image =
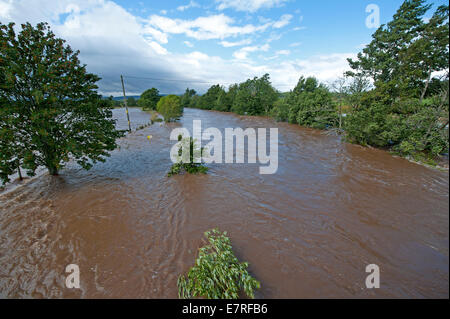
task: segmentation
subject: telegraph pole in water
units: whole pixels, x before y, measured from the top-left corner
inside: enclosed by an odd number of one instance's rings
[[[123,91],[124,100],[124,104],[126,109],[127,119],[128,120],[129,132],[131,132],[131,127],[129,114],[128,110],[126,97],[124,84],[123,77],[121,74],[121,80]]]

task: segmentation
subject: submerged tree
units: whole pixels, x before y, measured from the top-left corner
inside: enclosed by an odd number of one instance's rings
[[[241,296],[243,291],[249,298],[254,298],[254,290],[260,289],[260,283],[248,273],[248,263],[239,261],[232,251],[231,241],[227,236],[226,232],[222,233],[218,229],[214,229],[205,233],[208,242],[205,246],[199,249],[199,254],[196,260],[196,265],[191,268],[186,276],[180,276],[178,280],[179,297],[185,299],[198,297],[202,297],[210,299],[237,299]]]
[[[174,121],[178,119],[183,115],[183,111],[184,109],[182,105],[181,104],[180,97],[175,95],[169,95],[160,99],[157,104],[156,108],[158,113],[159,113],[163,116],[165,121],[168,122]]]
[[[22,30],[16,35],[14,24],[4,25],[0,23],[0,176],[3,182],[9,181],[8,177],[21,166],[26,169],[28,175],[33,175],[38,166],[45,166],[51,175],[56,175],[66,162],[72,158],[84,168],[89,169],[96,161],[104,161],[110,150],[116,149],[116,139],[124,134],[116,129],[109,103],[96,92],[96,82],[101,78],[86,71],[86,65],[81,65],[78,57],[79,51],[74,52],[62,39],[56,38],[47,23],[40,23],[35,27],[28,23],[22,25]]]
[[[197,142],[191,137],[187,137],[183,138],[183,136],[179,134],[178,139],[178,143],[179,145],[176,156],[176,163],[173,164],[168,174],[169,177],[176,174],[179,174],[184,171],[191,174],[204,173],[208,172],[208,167],[204,166],[202,159],[206,152],[205,152],[203,147],[199,146]]]

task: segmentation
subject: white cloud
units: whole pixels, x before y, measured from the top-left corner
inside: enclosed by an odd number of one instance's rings
[[[199,40],[222,39],[243,35],[252,34],[256,32],[262,32],[266,30],[270,27],[278,29],[283,27],[288,24],[292,16],[288,14],[284,15],[277,21],[268,20],[266,23],[259,25],[248,24],[241,26],[234,25],[235,21],[234,19],[222,13],[222,14],[198,17],[194,20],[174,19],[168,17],[157,15],[150,16],[147,23],[153,28],[159,29],[162,33],[183,34],[189,37]]]
[[[291,53],[290,50],[278,50],[280,51],[276,51],[275,54],[280,55],[289,55]]]
[[[11,2],[0,0],[0,19],[3,24],[13,20],[18,24],[28,21],[34,24],[43,21],[48,21],[57,36],[66,39],[73,48],[81,51],[80,58],[82,63],[86,63],[89,71],[98,74],[102,79],[99,83],[101,93],[107,95],[117,95],[121,92],[120,75],[124,74],[127,92],[131,95],[140,94],[144,90],[152,86],[156,87],[163,93],[182,93],[188,85],[202,94],[210,85],[195,82],[202,81],[226,85],[269,73],[274,86],[279,89],[285,91],[293,88],[301,75],[315,75],[319,80],[326,81],[338,77],[348,68],[346,58],[355,56],[351,54],[334,54],[312,57],[307,59],[271,60],[261,63],[248,58],[250,54],[258,52],[270,52],[269,43],[243,47],[233,53],[233,57],[229,58],[209,55],[204,52],[196,51],[188,54],[174,53],[163,46],[170,40],[169,34],[184,34],[191,37],[220,39],[224,46],[250,40],[227,42],[223,38],[252,34],[272,27],[272,21],[259,25],[236,26],[231,18],[224,15],[218,15],[190,20],[177,20],[157,16],[157,20],[139,18],[115,3],[107,0],[78,0],[75,7],[72,0],[61,0],[56,2],[52,0],[18,0]],[[159,80],[155,81],[129,78],[125,75],[164,79],[177,79],[181,82]],[[63,13],[67,15],[62,21]]]
[[[274,23],[273,26],[275,28],[281,28],[285,26],[289,23],[292,18],[292,15],[288,14],[285,14],[281,16],[280,20]]]
[[[148,42],[151,48],[158,54],[163,55],[165,55],[169,52],[166,49],[156,42],[154,41],[150,41]]]
[[[236,9],[234,10],[241,11],[254,12],[262,8],[271,8],[275,6],[280,6],[288,0],[215,0],[218,4],[217,10],[223,10],[229,8]]]
[[[188,41],[184,41],[184,44],[187,46],[192,48],[194,45],[192,43]]]
[[[218,42],[224,47],[232,47],[246,45],[250,44],[253,41],[250,39],[245,39],[243,40],[234,42],[224,41]]]
[[[9,17],[9,11],[10,11],[12,6],[11,2],[1,1],[0,2],[0,17],[10,18]]]
[[[177,10],[180,11],[184,11],[190,8],[199,7],[200,7],[200,5],[194,1],[191,0],[187,5],[177,7]]]
[[[164,15],[168,14],[167,13],[167,10],[161,10],[160,13]]]
[[[244,60],[248,58],[248,54],[252,52],[261,51],[268,51],[270,47],[267,43],[261,46],[250,46],[244,47],[238,50],[233,53],[233,57],[239,60]]]
[[[297,47],[301,45],[303,43],[299,42],[296,42],[292,43],[288,46],[293,47]]]
[[[157,15],[150,16],[148,23],[153,27],[160,29],[162,32],[176,34],[184,34],[189,37],[199,40],[220,39],[233,36],[249,34],[260,31],[266,30],[271,24],[269,23],[257,26],[250,24],[242,26],[234,26],[234,19],[223,14],[219,14],[203,17],[199,17],[193,20],[173,19]]]
[[[149,26],[146,26],[144,29],[144,33],[147,34],[151,35],[153,38],[163,44],[168,43],[167,35],[164,33]]]

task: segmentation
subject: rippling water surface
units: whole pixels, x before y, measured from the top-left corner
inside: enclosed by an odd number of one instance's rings
[[[177,298],[177,277],[193,265],[204,231],[216,227],[229,233],[237,257],[250,262],[250,271],[261,283],[262,287],[256,295],[261,298],[368,297],[408,298],[449,297],[449,173],[426,168],[381,151],[343,143],[335,136],[259,117],[248,117],[208,111],[186,109],[181,122],[164,125],[159,123],[128,135],[119,141],[120,148],[114,151],[105,163],[96,164],[89,172],[70,164],[57,178],[44,174],[27,180],[15,188],[0,193],[0,297],[123,298]],[[165,177],[170,167],[169,151],[174,142],[169,140],[170,131],[179,125],[192,129],[192,119],[201,119],[203,128],[216,127],[222,130],[226,127],[279,127],[279,169],[275,175],[259,175],[259,164],[211,164],[208,175],[185,175]],[[65,266],[72,263],[80,265],[81,289],[65,289]],[[381,289],[365,289],[365,266],[374,263],[381,269]],[[130,109],[133,127],[149,122],[150,115],[137,109]],[[117,108],[114,112],[120,128],[127,126],[124,110]]]

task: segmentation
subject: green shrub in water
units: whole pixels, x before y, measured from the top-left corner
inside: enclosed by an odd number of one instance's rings
[[[180,134],[178,137],[178,142],[182,141],[178,150],[178,162],[173,164],[168,174],[169,177],[175,174],[179,174],[183,171],[191,174],[202,173],[206,173],[209,169],[202,163],[195,163],[196,159],[197,159],[203,155],[204,149],[197,146],[193,138],[192,137],[184,138]],[[183,155],[183,150],[186,150],[189,149],[189,158],[185,159],[182,155]]]
[[[214,229],[204,233],[209,243],[203,247],[199,249],[199,255],[196,261],[196,265],[191,268],[186,276],[181,275],[178,280],[179,297],[185,299],[197,297],[202,297],[210,299],[238,299],[242,290],[249,298],[254,298],[254,290],[260,288],[260,283],[247,272],[248,262],[240,262],[233,253],[230,239],[226,236],[226,232],[221,233],[218,229]]]

